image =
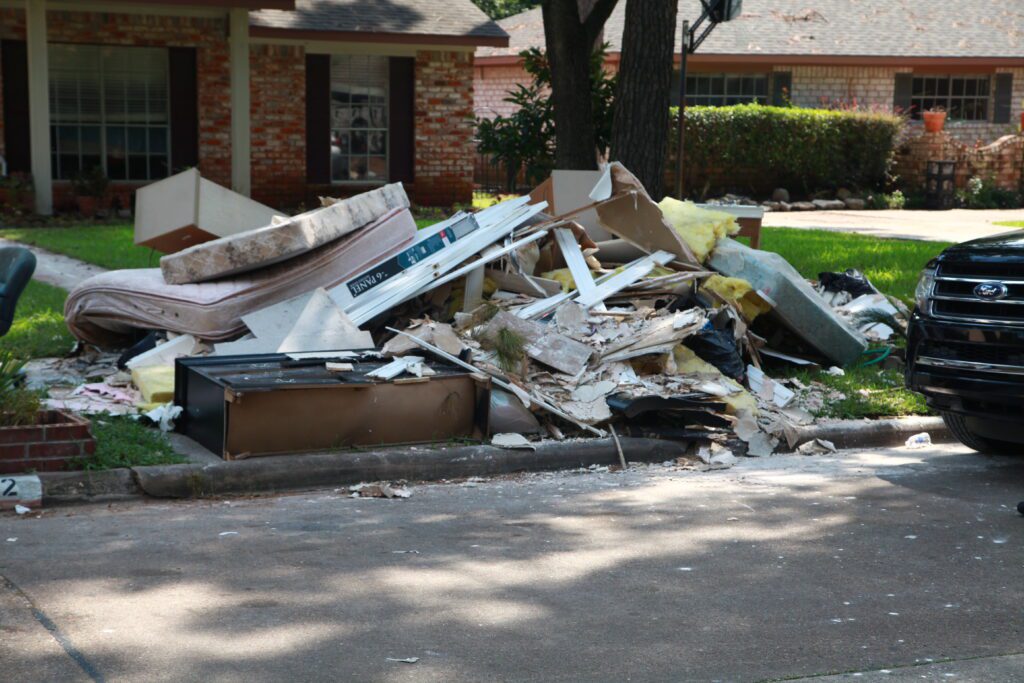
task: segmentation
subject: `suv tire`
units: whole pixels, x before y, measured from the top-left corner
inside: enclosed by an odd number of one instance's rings
[[[1021,446],[987,438],[972,432],[968,426],[964,416],[956,413],[948,412],[941,412],[943,421],[958,441],[969,448],[984,454],[995,455],[1008,455],[1019,451]]]

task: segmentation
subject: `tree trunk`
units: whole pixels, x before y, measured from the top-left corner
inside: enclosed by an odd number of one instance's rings
[[[656,202],[664,196],[665,167],[669,134],[669,116],[675,28],[678,4],[676,0],[645,0],[627,2],[612,135],[611,158],[621,162],[639,179]]]
[[[543,0],[542,6],[547,56],[551,70],[551,83],[556,143],[555,166],[560,169],[590,170],[596,168],[597,160],[593,114],[592,110],[589,61],[594,47],[594,43],[617,0],[594,0],[581,7],[576,0]],[[588,15],[582,21],[580,10],[586,11],[588,4],[591,8]]]

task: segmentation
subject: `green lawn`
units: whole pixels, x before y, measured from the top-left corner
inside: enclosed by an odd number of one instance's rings
[[[64,322],[63,311],[66,292],[59,288],[33,280],[28,285],[18,302],[14,322],[8,334],[0,339],[0,348],[11,350],[16,357],[27,359],[31,358],[61,356],[69,352],[73,345],[74,341]]]
[[[158,266],[160,254],[149,248],[136,246],[133,241],[133,225],[123,224],[96,226],[30,228],[11,228],[0,230],[1,237],[37,246],[54,252],[64,254],[109,269],[141,268]]]
[[[762,248],[782,255],[806,278],[817,279],[819,273],[829,271],[841,272],[849,268],[861,270],[880,291],[899,298],[912,305],[914,292],[920,271],[928,261],[950,245],[951,243],[888,239],[828,231],[785,228],[764,228],[762,232]]]
[[[1008,227],[1015,228],[1024,228],[1024,221],[1004,221],[1002,222],[996,222],[995,225]]]

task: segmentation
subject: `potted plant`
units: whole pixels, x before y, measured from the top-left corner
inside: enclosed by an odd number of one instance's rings
[[[84,217],[95,217],[100,207],[100,203],[105,196],[109,182],[101,168],[97,166],[76,176],[72,182],[79,211]]]
[[[945,109],[941,107],[933,107],[922,113],[926,132],[933,133],[937,133],[943,130],[947,115]]]

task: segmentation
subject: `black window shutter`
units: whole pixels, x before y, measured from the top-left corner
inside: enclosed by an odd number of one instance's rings
[[[171,141],[170,150],[170,167],[173,173],[185,168],[199,166],[198,123],[197,54],[194,48],[173,47],[168,49],[169,55],[170,134]]]
[[[306,136],[307,182],[323,184],[331,183],[330,88],[330,55],[306,54]]]
[[[389,61],[389,137],[390,141],[389,160],[389,181],[394,182],[410,183],[414,181],[414,140],[414,76],[415,66],[414,59],[410,57],[392,57]]]
[[[792,98],[792,72],[774,72],[772,75],[772,97],[771,104],[774,106],[788,106]]]
[[[910,114],[913,86],[913,73],[898,73],[895,75],[894,90],[894,109],[901,113]]]
[[[4,155],[8,165],[8,172],[31,173],[30,123],[28,83],[27,45],[24,41],[0,40],[0,60],[2,64],[3,110],[5,149]]]
[[[1009,123],[1011,119],[1012,102],[1013,92],[1013,74],[1007,73],[1001,73],[995,75],[994,114],[993,122],[1002,124]]]

